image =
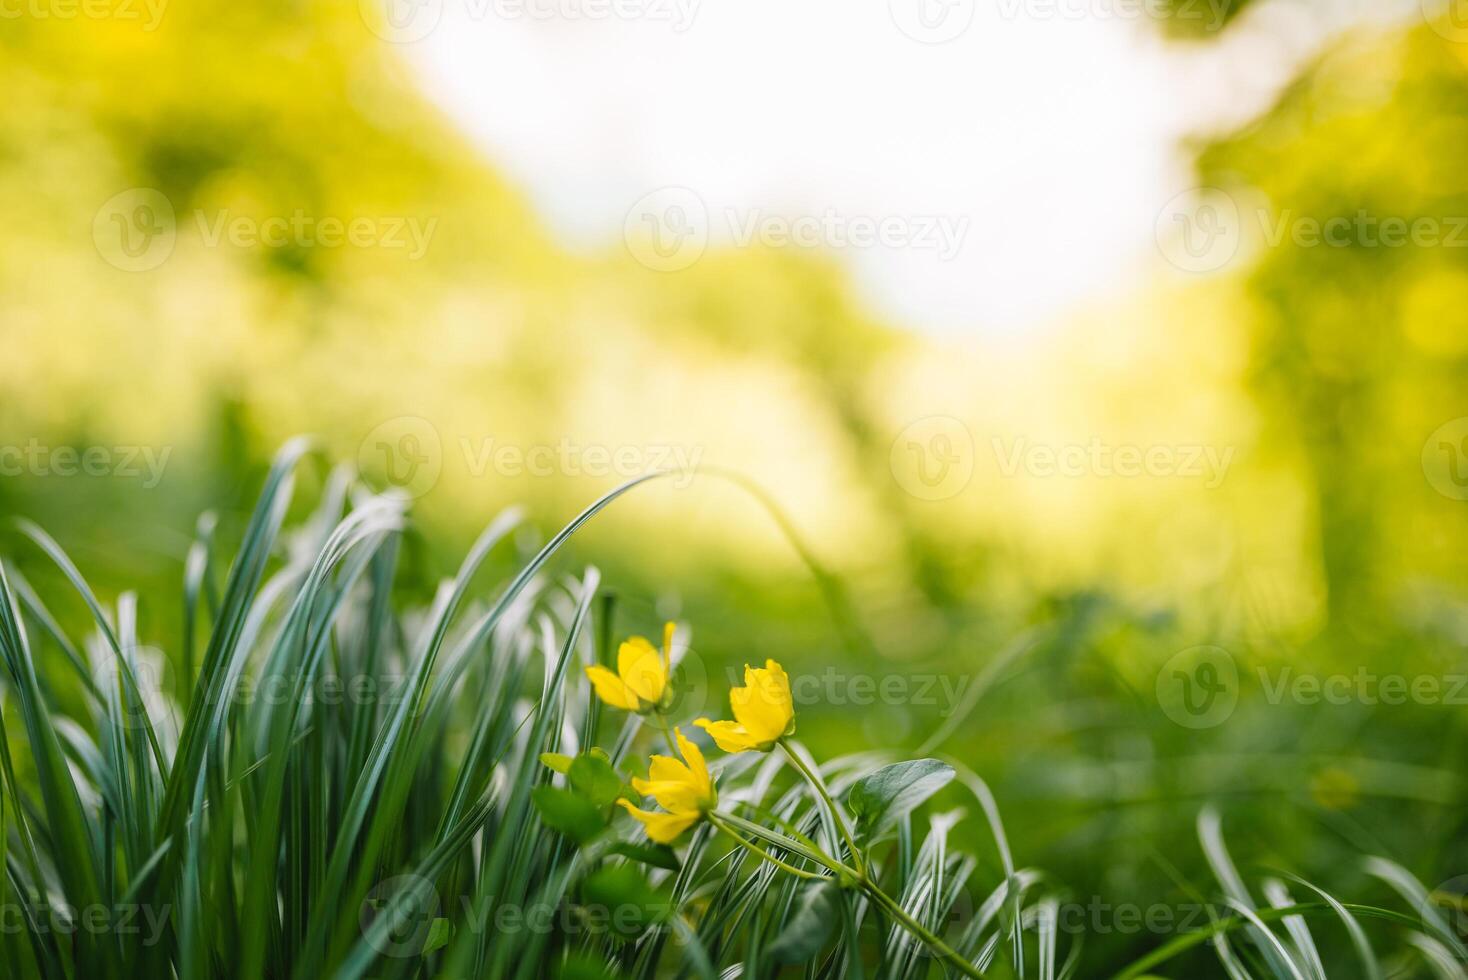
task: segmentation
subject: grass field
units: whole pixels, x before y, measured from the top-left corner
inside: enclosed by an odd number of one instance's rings
[[[1086,899],[1045,869],[1047,855],[1016,853],[981,765],[940,732],[930,756],[878,749],[815,759],[805,745],[788,684],[736,690],[735,718],[769,738],[726,755],[690,724],[683,626],[672,624],[653,690],[636,678],[599,572],[575,565],[576,532],[642,479],[600,498],[505,576],[491,573],[523,518],[512,510],[489,524],[427,608],[403,603],[394,589],[407,501],[366,492],[345,468],[335,470],[303,521],[285,524],[307,443],[292,442],[279,453],[239,542],[227,555],[206,516],[180,575],[185,629],[167,660],[139,633],[137,594],[104,608],[61,547],[38,526],[22,522],[19,540],[61,571],[68,595],[39,595],[9,562],[0,585],[4,697],[5,975],[13,977],[467,977],[990,976],[1462,977],[1468,953],[1460,937],[1462,892],[1425,885],[1393,859],[1363,848],[1320,866],[1318,844],[1296,858],[1281,841],[1274,868],[1234,862],[1219,806],[1201,803],[1179,828],[1211,873],[1187,878],[1185,854],[1139,853],[1110,864],[1147,863],[1174,877],[1166,896],[1143,908],[1103,894]],[[600,664],[612,679],[646,695],[615,706],[593,693],[587,670]],[[92,628],[74,636],[51,609],[84,604]],[[730,693],[717,683],[700,706],[727,718]],[[678,824],[629,818],[627,803],[658,813],[650,794]],[[1353,896],[1319,882],[1375,882]]]

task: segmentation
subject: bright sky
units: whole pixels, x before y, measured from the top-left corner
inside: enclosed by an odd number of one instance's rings
[[[668,266],[696,259],[701,247],[736,247],[747,240],[835,250],[881,314],[900,325],[937,332],[1001,335],[1028,331],[1099,295],[1132,290],[1161,266],[1155,233],[1159,213],[1193,182],[1178,141],[1190,132],[1241,121],[1267,105],[1301,59],[1315,53],[1326,30],[1302,0],[1270,0],[1212,45],[1168,44],[1140,14],[1147,0],[365,0],[388,3],[398,19],[379,30],[401,43],[436,97],[506,174],[521,183],[551,227],[569,246],[586,249],[627,248],[626,231],[656,221],[674,244],[694,243]],[[1213,0],[1185,0],[1192,15],[1211,20]]]

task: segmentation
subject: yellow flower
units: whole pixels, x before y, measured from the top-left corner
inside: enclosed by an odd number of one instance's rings
[[[652,755],[649,780],[633,778],[632,787],[640,794],[653,797],[666,813],[643,811],[624,799],[616,801],[645,826],[648,837],[658,843],[669,844],[717,805],[717,795],[704,758],[698,746],[686,739],[676,727],[674,733],[678,747],[686,763],[668,756]]]
[[[734,753],[750,750],[769,751],[780,738],[794,732],[794,712],[788,676],[777,662],[768,659],[764,668],[745,667],[745,687],[731,689],[730,702],[736,721],[710,721],[705,718],[694,723],[708,732],[722,751]]]
[[[661,655],[645,637],[635,636],[620,645],[618,653],[617,674],[599,665],[586,668],[586,673],[599,697],[610,706],[640,713],[654,709],[661,704],[667,691],[671,665],[671,646],[675,624],[669,621],[665,625]]]

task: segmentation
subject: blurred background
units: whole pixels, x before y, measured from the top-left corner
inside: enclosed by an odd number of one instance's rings
[[[61,542],[105,599],[139,589],[149,641],[176,650],[183,557],[199,514],[216,511],[225,545],[237,538],[271,453],[293,433],[316,433],[329,458],[417,498],[404,596],[426,598],[496,512],[520,503],[547,537],[608,488],[655,468],[679,471],[624,497],[575,538],[570,561],[599,564],[617,601],[617,631],[654,635],[665,617],[690,626],[696,711],[719,711],[734,667],[772,655],[796,676],[801,733],[824,754],[878,747],[954,754],[993,786],[1021,864],[1044,866],[1083,902],[1179,903],[1200,859],[1191,821],[1204,801],[1218,801],[1236,858],[1313,875],[1364,901],[1379,891],[1342,854],[1385,853],[1430,883],[1468,874],[1464,707],[1468,689],[1468,4],[1278,0],[905,0],[787,4],[717,0],[188,0],[14,0],[2,8],[0,144],[0,512],[34,518]],[[1159,939],[1112,926],[1091,942],[1098,968]],[[40,590],[58,579],[11,536],[4,547]],[[981,820],[967,821],[969,841],[992,869],[998,862]]]

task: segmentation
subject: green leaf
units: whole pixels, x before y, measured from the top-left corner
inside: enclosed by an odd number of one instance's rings
[[[929,759],[900,762],[884,767],[858,780],[848,792],[848,805],[857,821],[858,833],[869,840],[879,837],[897,824],[902,818],[924,802],[954,778],[955,770],[937,759]]]
[[[672,848],[666,845],[656,844],[640,844],[629,842],[620,842],[609,848],[610,852],[651,866],[670,871],[680,870],[681,864]]]
[[[587,916],[588,930],[594,933],[606,933],[630,940],[642,934],[651,926],[668,918],[672,911],[671,902],[664,892],[653,887],[642,873],[630,865],[607,866],[589,875],[584,884],[584,911]]]
[[[532,793],[532,801],[547,826],[573,839],[579,844],[584,844],[602,831],[606,825],[603,815],[597,806],[587,799],[568,790],[550,786],[535,787]]]
[[[423,948],[422,953],[426,955],[446,946],[452,935],[453,931],[451,922],[448,918],[438,917],[433,920]]]
[[[793,912],[781,933],[769,946],[768,955],[773,962],[780,964],[795,964],[808,961],[822,949],[832,934],[841,917],[839,889],[833,882],[823,881],[807,885],[799,896]]]
[[[574,790],[597,806],[608,806],[622,794],[623,782],[608,761],[590,754],[583,754],[572,761],[567,772],[568,781]]]
[[[571,757],[560,753],[545,752],[540,754],[539,761],[548,768],[559,774],[566,775],[572,763]]]

